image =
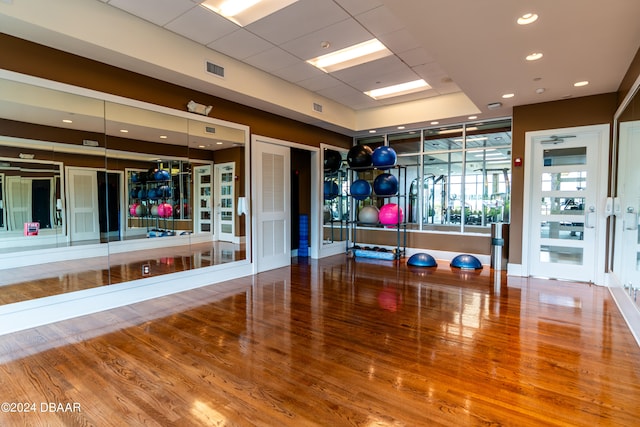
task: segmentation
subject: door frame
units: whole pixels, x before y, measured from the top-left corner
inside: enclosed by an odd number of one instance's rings
[[[531,256],[536,256],[530,248],[528,236],[537,231],[537,225],[532,223],[531,219],[533,215],[532,210],[538,208],[538,204],[530,202],[533,191],[533,185],[537,185],[533,176],[535,166],[532,162],[534,157],[535,140],[560,134],[567,134],[598,133],[598,156],[600,160],[597,165],[596,188],[595,192],[596,198],[594,204],[596,208],[596,228],[594,260],[594,270],[591,281],[596,284],[606,285],[606,274],[605,270],[607,218],[605,207],[607,196],[607,185],[609,173],[609,159],[610,125],[606,124],[594,125],[525,132],[525,159],[524,172],[522,248],[522,276],[531,276]]]
[[[251,134],[251,205],[255,205],[259,188],[259,178],[256,173],[255,167],[257,159],[254,158],[256,147],[260,144],[270,144],[310,151],[311,157],[311,201],[310,230],[318,230],[321,219],[320,188],[322,184],[320,178],[320,148],[306,145],[290,141],[282,140],[264,136]],[[262,237],[259,233],[258,226],[258,209],[252,209],[251,223],[252,233],[254,240],[251,250],[254,274],[259,272],[258,259],[258,250]],[[311,258],[319,258],[321,240],[317,233],[311,233],[310,240],[310,254]],[[284,171],[290,176],[291,171]],[[289,193],[289,204],[291,201],[291,196]]]

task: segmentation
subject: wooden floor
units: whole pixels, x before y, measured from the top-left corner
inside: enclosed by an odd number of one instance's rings
[[[585,284],[494,276],[488,269],[478,273],[452,270],[446,263],[433,270],[411,269],[402,263],[366,262],[339,255],[261,274],[36,329],[0,337],[1,426],[367,426],[502,426],[640,426],[640,351],[606,289]]]

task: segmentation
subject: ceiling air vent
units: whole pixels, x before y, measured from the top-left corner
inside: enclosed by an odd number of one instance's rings
[[[323,107],[322,105],[317,103],[313,103],[313,109],[315,112],[322,113],[323,111]]]
[[[205,132],[211,134],[215,134],[216,132],[216,131],[215,127],[206,126],[205,128]]]
[[[206,63],[206,71],[217,76],[225,78],[224,77],[224,71],[225,73],[224,67],[221,66],[208,61]]]

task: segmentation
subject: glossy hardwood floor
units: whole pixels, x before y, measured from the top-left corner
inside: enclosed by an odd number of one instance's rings
[[[16,404],[2,406],[0,426],[90,426],[399,426],[464,425],[557,426],[631,426],[640,424],[640,350],[605,288],[583,284],[509,277],[484,270],[480,272],[455,271],[444,263],[434,270],[411,269],[402,263],[352,261],[341,255],[318,261],[301,262],[285,268],[10,335],[0,337],[0,401]]]

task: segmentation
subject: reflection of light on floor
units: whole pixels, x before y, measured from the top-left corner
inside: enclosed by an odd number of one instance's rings
[[[213,426],[222,426],[226,425],[226,418],[220,413],[205,403],[200,401],[196,400],[193,405],[191,412],[194,416],[201,420],[204,425]]]
[[[548,304],[565,307],[576,308],[581,308],[581,299],[568,296],[555,295],[545,294],[539,294],[539,300],[541,303]]]

